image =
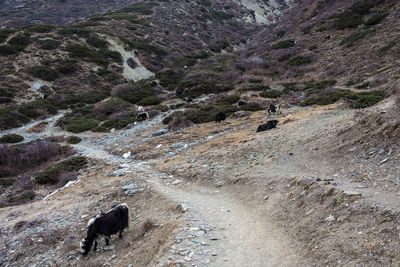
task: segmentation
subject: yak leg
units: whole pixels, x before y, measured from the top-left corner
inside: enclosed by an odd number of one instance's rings
[[[94,246],[93,250],[96,251],[97,249],[98,241],[99,240],[95,239]]]
[[[109,236],[105,236],[105,238],[106,246],[110,246],[109,245],[110,236],[108,235]]]
[[[121,229],[119,233],[119,238],[123,239],[121,238],[123,238],[122,232],[123,234],[123,229]]]

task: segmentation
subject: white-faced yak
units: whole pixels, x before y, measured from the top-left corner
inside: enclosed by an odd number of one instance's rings
[[[102,213],[91,219],[89,221],[87,225],[87,237],[82,240],[80,245],[82,254],[85,256],[89,253],[94,241],[94,246],[93,250],[96,251],[99,236],[104,236],[106,244],[108,247],[111,235],[119,233],[119,237],[122,238],[122,234],[124,229],[129,227],[129,206],[125,203],[113,205],[111,209],[105,213]]]

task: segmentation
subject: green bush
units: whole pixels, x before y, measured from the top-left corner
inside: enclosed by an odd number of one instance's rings
[[[116,97],[113,97],[103,101],[95,104],[93,111],[96,114],[103,114],[107,116],[111,115],[111,114],[120,112],[125,111],[130,108],[132,104],[128,102]]]
[[[198,124],[210,122],[215,120],[215,118],[216,114],[220,112],[224,112],[229,115],[230,114],[234,112],[238,111],[238,107],[229,105],[223,106],[207,105],[184,113],[184,116],[189,120],[194,123]]]
[[[347,100],[351,102],[351,108],[365,108],[373,105],[383,100],[386,94],[384,91],[377,91],[358,93],[351,92],[350,90],[339,90],[341,91],[334,92],[324,95],[310,98],[306,100],[301,103],[302,106],[312,105],[316,104],[317,105],[327,105],[332,104],[336,102],[341,99]]]
[[[97,120],[93,118],[84,117],[82,118],[77,118],[73,120],[70,121],[65,127],[66,130],[74,133],[78,133],[89,130],[99,125],[100,122]]]
[[[378,24],[389,15],[386,13],[379,13],[372,16],[372,17],[368,19],[365,23],[366,26],[372,26]]]
[[[64,62],[60,62],[61,65],[57,66],[56,69],[56,70],[62,74],[66,75],[74,73],[79,69],[79,65],[73,62],[66,61]]]
[[[266,90],[268,91],[264,91],[260,93],[260,96],[266,98],[276,98],[281,97],[284,93],[283,91],[273,90]]]
[[[46,33],[51,31],[57,27],[52,25],[37,24],[35,25],[31,25],[24,28],[22,29],[26,32],[33,33]]]
[[[0,143],[18,143],[24,140],[24,137],[20,135],[14,134],[5,134],[7,135],[3,135],[0,139]]]
[[[136,103],[139,105],[144,106],[157,105],[162,102],[162,100],[156,96],[147,96],[141,99],[141,100]]]
[[[286,35],[286,30],[279,30],[276,34],[278,38],[280,38],[284,37],[285,33]]]
[[[41,45],[39,47],[44,50],[53,50],[57,48],[61,45],[61,42],[58,41],[53,39],[44,39],[46,40],[41,40],[39,44]]]
[[[69,51],[71,57],[82,58],[88,57],[92,55],[93,51],[89,49],[86,45],[76,44],[72,44],[67,47],[67,51]]]
[[[287,65],[292,66],[296,66],[305,65],[311,63],[311,61],[312,61],[310,57],[297,56],[292,58],[288,61]]]
[[[211,45],[207,48],[210,48],[208,49],[215,53],[220,53],[221,51],[222,50],[228,48],[230,44],[228,40],[218,40],[212,45]]]
[[[61,35],[71,35],[75,34],[79,36],[80,37],[88,38],[92,31],[91,30],[78,27],[74,26],[66,26],[64,27],[57,32]]]
[[[18,54],[19,52],[19,48],[18,50],[15,46],[7,45],[3,45],[1,46],[0,47],[0,56],[7,56],[15,54]]]
[[[5,187],[7,187],[13,185],[16,180],[17,179],[11,178],[0,178],[0,186]]]
[[[399,40],[395,39],[389,42],[384,46],[379,49],[379,53],[385,53],[393,47],[397,45],[398,41]]]
[[[253,78],[252,78],[248,80],[248,82],[253,84],[256,83],[257,84],[258,83],[262,83],[263,81],[263,79]]]
[[[296,46],[295,45],[295,41],[293,40],[283,40],[285,41],[281,41],[273,45],[272,45],[271,49],[275,50],[280,49],[284,49],[292,47]]]
[[[361,89],[363,89],[369,86],[370,86],[370,81],[366,81],[364,82],[356,87],[356,88]]]
[[[155,2],[139,2],[130,5],[120,10],[123,12],[132,12],[143,15],[151,15],[153,12],[152,8],[159,5],[159,3]]]
[[[67,142],[70,144],[77,144],[81,142],[82,140],[83,139],[77,136],[71,136],[67,138]]]
[[[279,60],[277,61],[282,62],[290,59],[293,55],[291,54],[285,54],[281,56],[277,59]]]
[[[12,29],[0,29],[0,43],[2,43],[6,41],[8,39],[9,35],[10,35],[16,31]]]
[[[180,81],[184,78],[184,74],[183,72],[170,69],[171,70],[167,70],[159,72],[156,75],[156,79],[158,79],[161,86],[167,89],[168,90],[174,90],[177,86]]]
[[[129,124],[135,122],[136,120],[137,113],[133,113],[129,116],[128,116],[120,118],[116,118],[105,121],[104,123],[99,126],[102,128],[107,129],[107,131],[111,129],[111,128],[120,129],[124,128],[125,127]],[[100,130],[98,129],[97,129],[98,131]]]
[[[35,66],[28,69],[28,73],[34,77],[44,80],[48,81],[52,81],[56,80],[59,76],[59,72],[54,69],[50,67],[46,66],[42,65],[44,66]]]
[[[20,113],[16,110],[14,108],[8,107],[0,107],[0,129],[7,129],[14,128],[20,126],[21,126],[22,123],[26,123],[30,121],[30,118]]]
[[[57,165],[50,166],[46,168],[42,171],[37,174],[35,178],[36,182],[40,184],[54,184],[58,182],[58,176],[64,172],[68,172],[77,171],[84,167],[87,163],[87,159],[85,157],[81,156],[79,157],[74,157],[56,164]]]
[[[248,111],[257,111],[265,109],[260,105],[259,104],[254,102],[251,102],[246,105],[242,106],[241,109]]]
[[[166,125],[167,125],[173,120],[174,116],[172,115],[165,117],[162,121],[163,124]]]
[[[161,112],[165,112],[169,111],[169,107],[165,105],[156,105],[151,108],[155,110],[160,110]]]
[[[15,36],[8,41],[8,44],[21,47],[22,50],[31,43],[30,36],[29,34],[19,34]]]
[[[86,39],[88,44],[93,46],[97,48],[107,48],[108,46],[108,42],[96,36],[92,35]]]
[[[230,105],[235,104],[239,101],[240,97],[241,96],[235,95],[227,95],[219,98],[215,101],[215,105],[219,106],[222,105]]]
[[[366,29],[368,30],[363,30],[359,32],[354,33],[344,38],[340,43],[340,45],[348,44],[347,45],[347,46],[351,46],[352,44],[358,40],[359,40],[365,37],[369,34],[375,31],[374,29]]]
[[[242,88],[239,90],[243,92],[250,91],[262,91],[271,89],[269,85],[259,84],[257,85],[253,85],[249,87]]]
[[[126,43],[131,49],[135,49],[142,50],[150,54],[154,53],[155,54],[158,56],[164,56],[168,55],[168,51],[161,47],[156,45],[149,44],[141,40],[133,39],[135,40],[120,39]]]
[[[349,8],[338,15],[334,23],[334,28],[342,30],[342,29],[351,28],[356,28],[363,23],[363,20],[364,16],[371,12],[370,11],[370,10],[384,1],[381,0],[362,0],[364,1],[359,1],[354,4]]]
[[[29,102],[25,103],[19,106],[18,111],[22,114],[28,117],[32,118],[36,118],[40,116],[41,115],[41,111],[45,111],[49,114],[56,114],[58,110],[57,106],[50,100],[48,99],[38,99],[40,100],[36,100]]]
[[[35,198],[36,194],[33,190],[28,190],[30,191],[25,191],[25,192],[17,196],[10,197],[7,201],[11,203],[23,201],[27,201],[31,200]]]

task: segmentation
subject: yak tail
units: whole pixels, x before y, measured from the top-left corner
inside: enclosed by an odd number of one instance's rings
[[[125,224],[127,229],[129,228],[130,216],[130,211],[129,207],[126,203],[122,203],[121,206],[125,207],[127,211],[127,216],[123,219],[125,219],[124,224]]]

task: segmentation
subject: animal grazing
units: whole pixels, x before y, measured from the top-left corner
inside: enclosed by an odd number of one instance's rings
[[[145,112],[144,108],[141,106],[136,106],[136,111],[139,112]]]
[[[225,120],[226,118],[226,114],[224,112],[220,112],[216,114],[215,121],[218,123]]]
[[[143,113],[139,113],[136,118],[138,120],[143,121],[147,119],[149,119],[149,114],[146,112],[141,112]]]
[[[268,114],[271,115],[271,113],[281,113],[280,106],[280,104],[274,105],[275,104],[270,104],[269,108],[268,109]]]
[[[278,123],[278,120],[271,120],[266,123],[259,125],[256,132],[260,132],[269,130],[273,128],[277,128],[276,127]]]
[[[95,252],[98,244],[98,239],[99,235],[104,236],[106,244],[108,247],[111,235],[118,233],[120,238],[122,238],[122,234],[124,229],[129,227],[129,206],[125,203],[113,205],[111,209],[105,213],[102,213],[91,219],[89,221],[87,225],[87,237],[82,240],[80,245],[81,249],[81,253],[85,256],[89,253],[91,249],[94,241],[94,247],[93,249]]]
[[[237,107],[239,108],[243,106],[247,105],[247,102],[242,100],[239,100],[237,103]]]

